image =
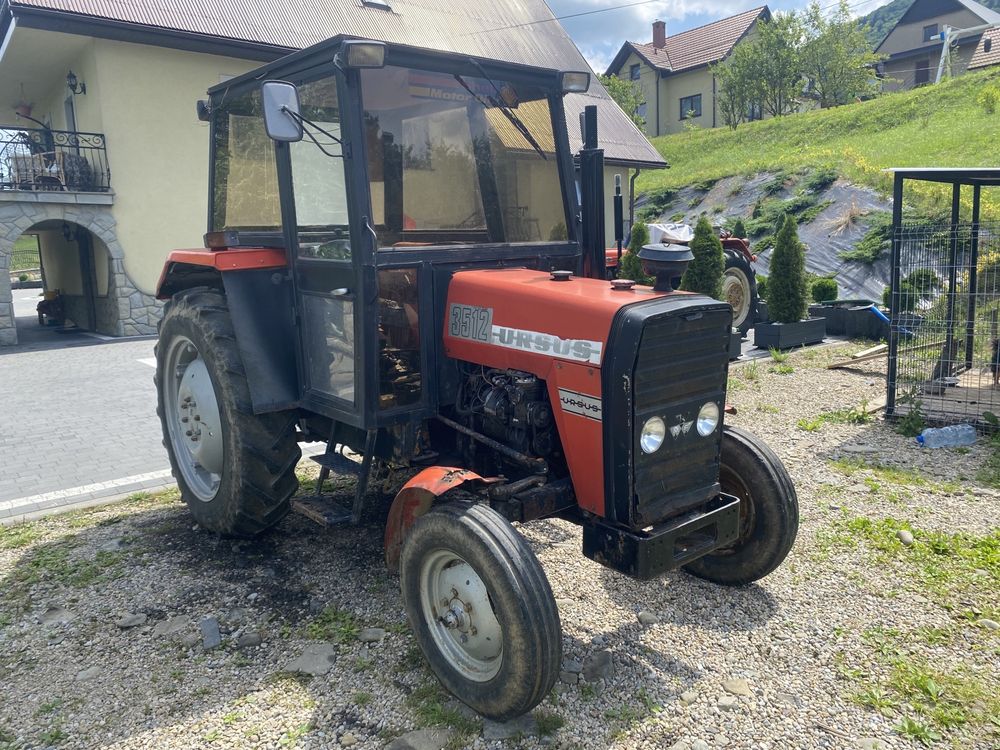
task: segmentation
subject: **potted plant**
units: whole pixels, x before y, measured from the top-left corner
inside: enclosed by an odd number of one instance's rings
[[[806,282],[804,263],[804,248],[798,237],[795,219],[786,215],[776,238],[767,285],[768,311],[772,323],[758,324],[755,328],[755,345],[759,348],[786,349],[822,341],[826,331],[824,318],[805,318],[807,311]]]
[[[836,281],[830,277],[820,277],[813,281],[810,288],[810,295],[812,302],[809,306],[809,316],[814,317],[820,317],[826,319],[826,333],[832,335],[843,335],[845,324],[846,306],[837,302],[839,290]]]
[[[722,299],[722,279],[725,268],[725,259],[723,247],[718,235],[706,217],[702,216],[697,223],[689,247],[693,257],[682,277],[680,286],[680,290],[700,293],[715,299]],[[733,328],[729,350],[731,359],[739,358],[741,351],[742,334]]]

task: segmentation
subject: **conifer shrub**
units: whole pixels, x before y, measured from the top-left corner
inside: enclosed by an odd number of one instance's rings
[[[822,277],[816,279],[813,283],[811,289],[812,300],[817,303],[828,301],[836,300],[838,295],[838,287],[836,281],[831,278]]]
[[[732,233],[734,237],[744,239],[747,237],[746,229],[742,218],[738,218],[735,222],[732,227]]]
[[[702,216],[695,227],[694,235],[690,243],[690,249],[693,256],[682,278],[679,289],[704,294],[718,300],[722,294],[722,279],[725,263],[721,241],[707,218]]]
[[[804,248],[797,235],[797,224],[792,216],[786,216],[776,237],[767,287],[768,295],[767,299],[769,316],[772,321],[778,323],[793,323],[803,319],[807,309],[806,282],[804,263]]]
[[[651,285],[654,279],[644,273],[638,254],[644,245],[649,244],[649,233],[646,224],[640,222],[635,224],[632,228],[627,251],[623,254],[618,274],[618,278],[630,279],[639,284]]]

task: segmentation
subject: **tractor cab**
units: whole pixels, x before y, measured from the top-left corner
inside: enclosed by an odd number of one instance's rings
[[[574,269],[577,263],[574,176],[562,106],[563,93],[587,89],[590,73],[563,73],[360,40],[337,39],[211,89],[212,154],[209,245],[219,247],[269,246],[286,249],[288,272],[262,305],[281,299],[288,309],[269,309],[266,314],[279,317],[294,310],[298,331],[294,355],[299,367],[284,371],[285,393],[256,393],[254,401],[281,405],[293,400],[340,423],[364,429],[427,417],[436,411],[443,387],[440,344],[444,287],[455,268],[513,266]]]

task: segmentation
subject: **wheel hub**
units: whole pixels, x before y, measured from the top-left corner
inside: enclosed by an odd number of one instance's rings
[[[173,377],[173,383],[164,383],[166,420],[174,458],[187,485],[200,500],[207,502],[213,499],[218,489],[224,467],[224,454],[220,411],[208,367],[192,342],[180,335],[172,341],[165,355],[167,357],[163,371],[166,378]]]
[[[421,575],[423,608],[432,637],[443,656],[469,679],[485,681],[496,675],[502,662],[502,630],[493,609],[487,588],[472,566],[448,551],[441,550],[426,559]]]

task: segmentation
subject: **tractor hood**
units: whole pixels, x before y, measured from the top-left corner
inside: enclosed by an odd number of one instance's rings
[[[457,272],[451,279],[445,313],[444,347],[447,356],[499,368],[526,370],[544,376],[554,363],[562,361],[600,367],[614,317],[622,307],[666,296],[645,286],[636,286],[631,289],[615,289],[608,281],[523,269],[493,269]]]

